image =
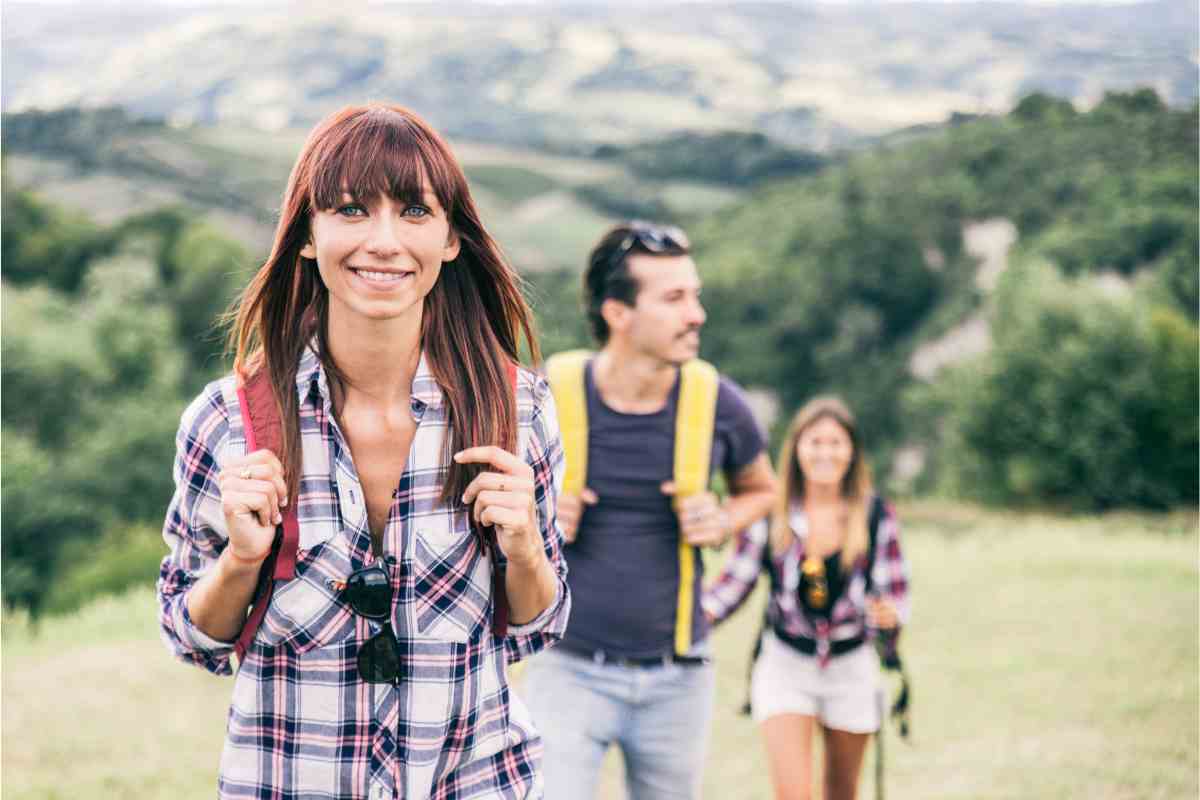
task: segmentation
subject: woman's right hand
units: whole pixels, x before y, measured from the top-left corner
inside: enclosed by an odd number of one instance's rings
[[[288,501],[281,463],[271,451],[263,449],[231,460],[221,468],[218,481],[229,540],[227,548],[236,560],[245,564],[260,563],[269,555],[274,539],[276,526],[282,522],[281,507],[286,507]]]
[[[899,624],[899,617],[895,606],[889,598],[868,597],[866,603],[866,613],[868,625],[879,630],[887,631],[896,628]]]

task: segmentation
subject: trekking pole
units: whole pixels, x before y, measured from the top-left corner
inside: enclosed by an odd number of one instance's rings
[[[881,683],[876,692],[876,697],[880,723],[875,736],[875,800],[885,800],[885,779],[884,775],[885,759],[885,748],[887,709],[888,698],[885,686]]]

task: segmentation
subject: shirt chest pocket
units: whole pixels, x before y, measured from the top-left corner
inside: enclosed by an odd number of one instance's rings
[[[255,643],[265,647],[285,647],[299,653],[347,641],[355,636],[355,615],[340,596],[340,587],[351,570],[346,544],[342,537],[334,536],[312,548],[298,552],[296,574],[292,580],[276,583],[270,604],[255,638]]]
[[[476,535],[465,525],[465,514],[455,525],[455,518],[444,513],[416,523],[411,553],[413,631],[420,637],[442,641],[465,642],[472,640],[491,617],[491,564]]]

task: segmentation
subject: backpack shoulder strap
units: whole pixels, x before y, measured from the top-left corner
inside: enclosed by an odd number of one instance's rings
[[[272,548],[260,571],[259,579],[250,613],[235,644],[235,650],[239,665],[244,661],[245,653],[261,624],[272,595],[275,582],[293,579],[295,574],[299,537],[297,503],[293,502],[283,510],[283,521],[277,528]],[[237,392],[245,435],[247,453],[266,448],[282,458],[282,427],[278,409],[266,370],[261,368],[239,386]]]
[[[676,485],[676,500],[707,491],[710,480],[711,455],[720,375],[712,365],[699,359],[693,359],[681,367],[674,445],[673,478]],[[680,536],[678,549],[679,573],[674,647],[676,655],[685,655],[692,647],[693,587],[696,568],[697,550]]]
[[[593,356],[591,351],[580,349],[562,352],[551,357],[546,361],[546,369],[556,407],[565,460],[565,472],[562,491],[566,494],[579,494],[586,485],[588,439],[587,406],[584,375],[587,362]]]
[[[677,411],[674,450],[674,478],[678,494],[685,497],[706,491],[710,478],[710,462],[715,423],[715,415],[719,384],[719,374],[711,364],[698,359],[694,359],[681,366],[680,389]]]

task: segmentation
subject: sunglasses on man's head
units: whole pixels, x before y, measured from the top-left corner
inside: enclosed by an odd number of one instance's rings
[[[690,243],[685,233],[676,226],[666,226],[637,221],[632,223],[627,234],[613,253],[609,263],[610,268],[614,267],[637,246],[653,254],[690,249]]]
[[[382,558],[370,566],[351,573],[342,591],[345,598],[355,613],[366,618],[376,620],[389,619],[394,591]],[[389,623],[384,625],[381,631],[364,643],[358,654],[357,665],[360,679],[369,683],[397,683],[402,669],[399,645]]]

